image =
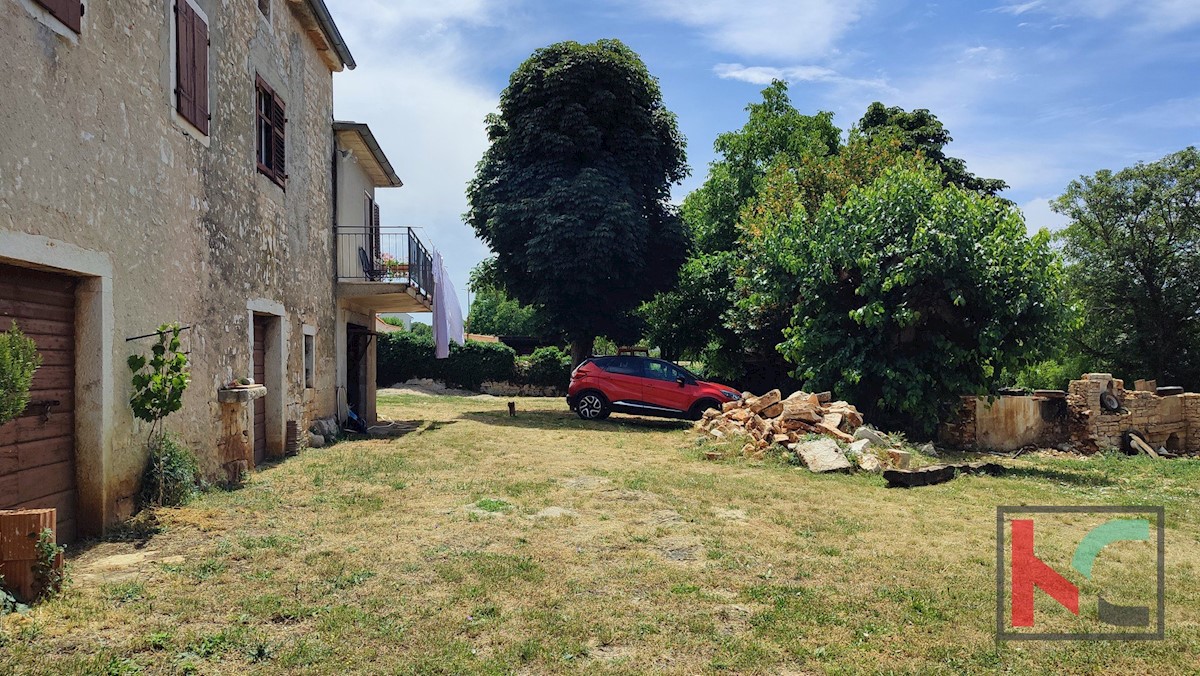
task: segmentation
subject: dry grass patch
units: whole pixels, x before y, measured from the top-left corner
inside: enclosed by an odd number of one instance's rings
[[[576,420],[559,400],[521,400],[512,419],[502,399],[404,396],[381,400],[385,416],[432,421],[425,431],[395,440],[345,443],[309,452],[255,474],[242,491],[210,493],[188,508],[159,512],[163,531],[136,542],[98,544],[72,553],[72,569],[80,583],[27,616],[0,619],[0,672],[25,673],[611,673],[1040,672],[1189,673],[1200,660],[1200,602],[1194,581],[1200,529],[1194,490],[1200,471],[1197,461],[1161,463],[1122,458],[1025,460],[1008,478],[973,476],[913,491],[891,490],[876,476],[817,476],[777,461],[708,463],[684,423],[623,417],[592,423]],[[993,640],[995,507],[1000,504],[1166,504],[1168,512],[1168,639],[1161,643],[995,645]],[[114,572],[104,561],[151,551]]]

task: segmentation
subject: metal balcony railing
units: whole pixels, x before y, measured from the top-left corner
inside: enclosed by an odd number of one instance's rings
[[[337,226],[336,231],[337,281],[362,281],[403,284],[414,287],[422,296],[433,297],[433,261],[429,252],[411,227]]]

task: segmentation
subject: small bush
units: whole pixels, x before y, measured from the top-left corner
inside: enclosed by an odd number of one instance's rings
[[[56,544],[55,535],[51,529],[45,528],[40,532],[36,546],[37,558],[33,566],[36,600],[42,600],[60,591],[67,579],[59,562],[59,558],[65,550],[63,546]]]
[[[4,577],[0,574],[0,616],[12,613],[23,613],[29,611],[29,606],[19,601],[12,592],[5,587],[4,581]],[[0,641],[0,647],[4,643]]]
[[[141,502],[144,507],[161,506],[178,506],[186,504],[195,496],[198,490],[199,469],[194,454],[170,435],[165,435],[152,443],[149,461],[143,477],[141,496]]]
[[[41,364],[41,358],[36,349],[34,342],[21,332],[14,321],[7,332],[0,332],[0,424],[4,424],[20,415],[28,404],[30,389],[34,373]]]
[[[571,368],[571,361],[570,356],[558,348],[551,346],[537,349],[530,355],[527,378],[530,384],[542,386],[551,386],[565,389],[569,384]]]

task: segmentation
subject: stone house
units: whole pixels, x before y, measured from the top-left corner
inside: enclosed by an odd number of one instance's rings
[[[376,196],[376,189],[399,187],[403,185],[368,126],[362,123],[335,121],[333,125],[337,151],[334,158],[334,198],[336,253],[338,354],[346,356],[338,362],[336,378],[339,420],[351,417],[351,412],[368,424],[376,423],[376,350],[378,313],[430,312],[433,308],[432,258],[413,228],[383,225],[383,217]]]
[[[346,301],[337,258],[335,191],[343,141],[333,125],[333,74],[356,65],[322,0],[147,0],[0,0],[0,253],[0,331],[14,322],[38,344],[43,360],[24,416],[0,428],[0,508],[53,506],[59,509],[60,540],[95,534],[132,513],[146,459],[146,426],[131,415],[128,355],[148,352],[158,325],[177,321],[190,328],[182,334],[193,377],[181,410],[167,419],[167,428],[197,452],[205,474],[217,479],[285,453],[291,435],[299,438],[314,419],[337,415],[350,357],[345,336],[349,313],[391,308],[385,298],[410,285],[399,279],[365,280],[360,295],[385,297],[382,302]],[[401,291],[420,311],[430,311],[428,293]],[[367,172],[374,185],[400,183],[388,166],[379,174]],[[229,393],[228,384],[252,376],[262,387]],[[362,371],[357,385],[373,391],[373,372]],[[379,226],[360,215],[354,225]]]

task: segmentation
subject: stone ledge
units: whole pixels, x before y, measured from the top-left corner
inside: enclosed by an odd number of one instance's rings
[[[218,401],[221,403],[246,403],[266,396],[267,392],[267,387],[260,385],[255,386],[232,388],[223,388],[218,390]]]

